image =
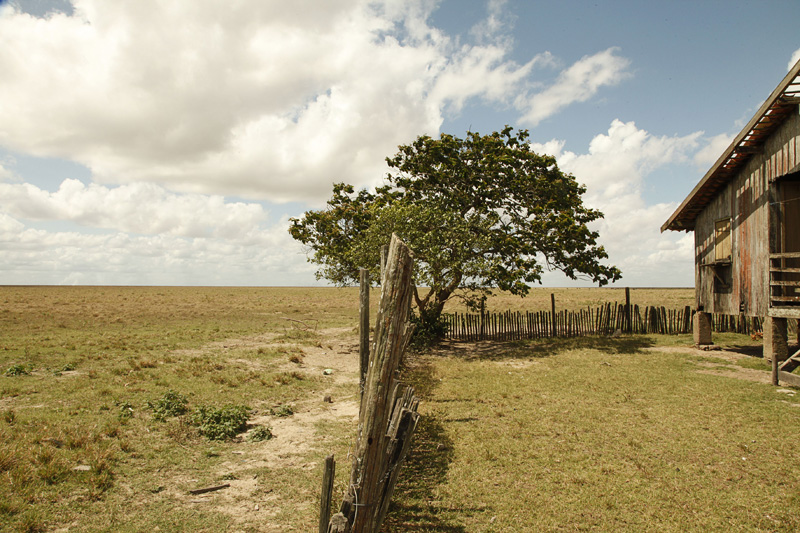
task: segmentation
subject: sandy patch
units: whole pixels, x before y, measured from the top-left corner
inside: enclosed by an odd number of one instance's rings
[[[334,328],[317,331],[318,336],[312,344],[280,340],[278,335],[262,335],[210,344],[196,353],[210,350],[291,348],[290,353],[297,356],[298,362],[286,361],[273,368],[286,372],[296,372],[321,377],[327,385],[312,398],[293,404],[294,414],[286,417],[278,417],[265,413],[254,416],[248,421],[250,426],[270,426],[273,438],[260,442],[247,442],[245,433],[242,444],[214,470],[214,478],[230,486],[220,490],[201,495],[183,495],[182,499],[189,505],[198,506],[210,505],[214,510],[230,515],[241,528],[256,528],[260,531],[286,531],[282,525],[268,522],[279,510],[290,506],[297,507],[297,512],[314,513],[306,503],[297,501],[289,502],[281,499],[266,480],[259,480],[255,474],[241,474],[262,468],[277,469],[286,468],[311,470],[319,468],[319,463],[309,460],[312,453],[325,448],[328,437],[317,432],[317,424],[328,419],[352,425],[355,434],[359,411],[357,388],[359,377],[358,343],[352,328]],[[238,355],[232,361],[242,365],[261,365],[258,361],[247,360]],[[341,396],[343,390],[350,391],[348,396]],[[342,389],[343,384],[353,386]]]
[[[719,363],[706,360],[697,362],[697,366],[702,367],[696,371],[700,373],[728,377],[754,382],[767,384],[771,384],[771,374],[764,371],[737,366],[736,362],[753,359],[755,353],[760,352],[760,347],[748,347],[745,353],[722,349],[701,349],[693,346],[677,347],[668,347],[658,346],[645,348],[645,351],[676,353],[688,354],[703,357],[707,359],[717,359]]]

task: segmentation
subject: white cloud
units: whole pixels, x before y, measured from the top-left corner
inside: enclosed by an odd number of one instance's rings
[[[258,241],[246,242],[214,237],[190,238],[166,234],[154,235],[134,235],[118,232],[107,234],[87,234],[71,231],[50,231],[29,227],[7,214],[0,213],[0,267],[5,284],[37,284],[148,285],[307,285],[313,281],[313,267],[307,263],[300,245],[293,241],[286,230],[287,221],[283,220],[271,227],[259,229],[250,228],[251,233],[257,231]]]
[[[628,59],[615,55],[619,50],[613,47],[590,56],[585,56],[561,73],[555,83],[543,91],[529,96],[518,98],[517,106],[525,112],[522,120],[535,126],[543,120],[555,114],[565,107],[576,102],[584,102],[595,96],[601,87],[615,85],[627,78],[629,74],[626,70],[630,63]]]
[[[524,114],[523,120],[534,124],[574,102],[587,101],[602,87],[624,80],[629,62],[613,48],[585,57],[566,69],[551,88],[534,94],[533,69],[557,63],[548,51],[536,55],[522,65],[510,59],[512,42],[502,0],[488,2],[486,19],[473,28],[474,43],[464,44],[428,24],[436,1],[356,0],[278,2],[250,0],[232,4],[206,0],[111,2],[99,0],[75,0],[73,14],[53,12],[41,19],[6,6],[0,16],[0,67],[5,81],[0,86],[0,145],[18,152],[73,160],[89,167],[96,182],[112,184],[151,182],[179,191],[247,196],[275,201],[321,201],[329,195],[331,182],[342,180],[364,187],[378,183],[386,170],[383,159],[420,134],[437,134],[446,108],[458,113],[469,99],[516,107]]]
[[[384,158],[421,133],[437,133],[446,105],[460,106],[471,97],[502,102],[546,55],[542,55],[521,66],[508,59],[510,42],[499,38],[487,44],[459,45],[427,23],[435,3],[357,0],[276,2],[255,1],[232,4],[198,0],[115,2],[76,0],[72,17],[59,12],[40,19],[6,7],[0,20],[0,67],[5,81],[0,87],[0,144],[18,152],[72,159],[91,168],[95,180],[107,183],[155,182],[182,191],[247,195],[275,200],[320,199],[329,195],[331,181],[345,179],[361,186],[377,182],[385,171]],[[491,8],[486,32],[499,32],[499,3]]]
[[[692,256],[693,240],[681,234],[660,232],[660,227],[678,205],[671,203],[647,205],[642,195],[644,178],[659,167],[678,162],[686,162],[697,146],[700,132],[681,137],[658,137],[636,127],[634,123],[614,120],[606,134],[596,135],[590,143],[588,153],[580,154],[564,150],[564,142],[557,140],[531,145],[534,151],[555,156],[561,169],[574,175],[588,189],[583,199],[587,205],[601,210],[606,217],[593,225],[610,256],[609,262],[621,268],[624,277],[621,283],[635,285],[659,280],[662,285],[691,285],[693,264]]]
[[[705,146],[696,153],[693,159],[696,165],[705,172],[712,166],[728,147],[735,136],[723,133],[710,138]]]
[[[19,180],[18,176],[12,171],[7,168],[5,168],[3,164],[4,162],[0,160],[0,183],[5,182],[10,182]]]
[[[800,61],[800,49],[798,49],[793,52],[790,60],[787,66],[787,71],[792,69],[797,62]]]
[[[624,204],[624,209],[638,208],[644,205],[641,193],[643,177],[657,168],[671,163],[687,161],[689,153],[696,148],[701,131],[682,137],[655,136],[637,128],[634,122],[625,123],[615,119],[611,124],[606,134],[598,134],[591,140],[587,154],[578,154],[563,150],[563,142],[554,141],[544,144],[533,144],[534,150],[554,155],[562,169],[575,175],[579,182],[587,186],[587,201],[594,207],[606,210],[613,210]],[[623,203],[621,199],[627,199],[631,203]]]
[[[555,69],[560,62],[547,51],[519,63],[511,59],[513,41],[504,0],[489,0],[485,20],[475,25],[466,44],[429,24],[436,0],[244,0],[232,3],[203,0],[109,2],[102,0],[74,0],[72,9],[55,9],[41,16],[26,15],[12,4],[0,5],[0,146],[14,153],[73,160],[91,169],[91,184],[66,178],[54,192],[23,181],[10,170],[15,166],[0,160],[0,270],[6,283],[308,284],[314,269],[288,234],[286,218],[274,222],[260,202],[226,202],[226,196],[317,203],[328,197],[333,180],[368,186],[378,183],[386,172],[384,158],[419,134],[437,134],[446,112],[457,113],[472,100],[516,109],[533,124],[626,78],[629,62],[614,48],[587,56],[565,69],[551,86],[543,90],[534,79],[538,68]],[[586,157],[568,153],[576,169],[592,164],[594,200],[626,193],[635,209],[637,190],[613,189],[615,172],[629,170],[642,173],[655,163],[659,139],[616,121],[607,136],[598,136]],[[623,150],[625,140],[647,153],[639,158]],[[549,143],[562,152],[563,143]]]
[[[51,193],[30,184],[0,184],[0,209],[13,216],[33,220],[56,220],[73,222],[86,227],[111,229],[128,233],[188,237],[213,237],[237,240],[249,237],[268,217],[260,204],[237,202],[227,204],[221,196],[171,193],[154,184],[138,183],[111,188],[95,184],[87,186],[78,180],[69,179],[64,181],[56,192]]]

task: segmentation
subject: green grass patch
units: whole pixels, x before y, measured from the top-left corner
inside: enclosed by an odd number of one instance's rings
[[[356,358],[358,289],[106,287],[0,287],[0,480],[0,531],[131,531],[314,531],[324,457],[335,452],[338,462],[333,498],[338,502],[347,490],[356,422],[324,414],[358,398],[358,386],[310,369],[315,355],[347,344]],[[790,531],[800,528],[793,504],[800,499],[799,473],[793,454],[799,399],[765,385],[699,372],[706,356],[694,351],[690,335],[568,339],[500,344],[457,344],[403,370],[422,398],[422,419],[408,463],[401,473],[386,531],[472,532],[590,530],[705,531],[709,530]],[[558,308],[575,308],[625,298],[622,289],[560,290],[555,290]],[[682,307],[692,291],[633,291],[633,303]],[[499,295],[492,309],[549,308],[550,289],[541,289],[526,300]],[[279,429],[313,412],[313,427],[302,441],[293,441]],[[202,436],[195,422],[236,428],[219,441]],[[744,336],[714,335],[717,344],[752,348],[757,343]],[[232,487],[197,499],[188,492],[226,480]],[[212,415],[221,406],[251,406],[243,417]],[[764,361],[754,357],[724,364],[756,369]],[[6,370],[20,363],[28,373],[5,377]]]
[[[388,531],[503,531],[620,530],[707,531],[711,530],[790,531],[800,528],[800,517],[784,503],[800,498],[800,467],[791,457],[800,415],[800,404],[769,386],[731,378],[697,373],[696,358],[671,351],[631,349],[631,340],[608,340],[596,345],[579,338],[573,341],[513,344],[504,358],[502,345],[468,358],[448,355],[427,358],[411,379],[424,395],[421,407],[424,416],[413,454],[398,486]]]
[[[187,495],[187,490],[215,482],[229,464],[248,465],[237,451],[255,453],[271,443],[260,424],[249,431],[258,437],[251,442],[229,438],[242,430],[242,422],[226,411],[215,419],[217,406],[252,406],[255,412],[266,414],[272,406],[291,405],[300,410],[300,402],[323,395],[330,385],[323,379],[303,373],[289,358],[302,358],[304,348],[323,341],[320,334],[295,333],[286,317],[317,325],[318,329],[350,327],[357,322],[358,289],[110,287],[0,287],[0,429],[0,531],[49,531],[68,528],[77,531],[212,531],[258,529],[247,524],[259,516],[222,512],[225,502],[196,504]],[[307,474],[299,478],[309,482],[306,499],[288,496],[280,502],[287,529],[308,530],[316,485]],[[276,488],[266,482],[263,491],[254,496],[266,512]],[[204,405],[204,417],[196,419],[206,439],[188,417]],[[300,464],[319,459],[314,444],[306,451],[311,457]],[[324,451],[346,455],[347,443]],[[248,475],[237,469],[232,473],[242,480]]]

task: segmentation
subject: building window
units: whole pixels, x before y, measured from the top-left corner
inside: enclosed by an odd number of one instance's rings
[[[715,262],[729,262],[731,259],[731,218],[725,218],[715,222]]]

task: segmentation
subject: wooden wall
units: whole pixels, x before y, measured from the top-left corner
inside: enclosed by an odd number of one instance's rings
[[[769,189],[777,179],[797,170],[800,160],[800,114],[796,113],[789,116],[764,145],[761,152],[753,155],[727,186],[706,208],[695,221],[695,267],[697,306],[710,313],[734,315],[742,312],[749,316],[767,316],[769,301]],[[730,266],[703,266],[714,263],[714,230],[716,220],[731,217],[731,239],[732,253]],[[725,288],[715,281],[714,271],[729,282],[729,287]]]

